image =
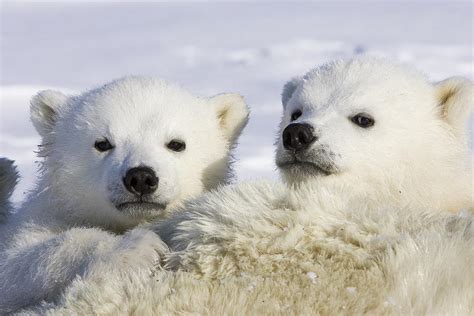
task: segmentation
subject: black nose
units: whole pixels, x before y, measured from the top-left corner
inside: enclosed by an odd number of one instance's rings
[[[123,180],[124,184],[128,191],[134,194],[141,195],[151,194],[157,190],[159,180],[155,173],[151,168],[147,167],[136,167],[128,170]]]
[[[295,123],[287,126],[284,130],[282,136],[283,144],[285,149],[295,151],[301,151],[307,149],[311,143],[313,143],[317,138],[313,134],[313,129],[311,125],[305,124]]]

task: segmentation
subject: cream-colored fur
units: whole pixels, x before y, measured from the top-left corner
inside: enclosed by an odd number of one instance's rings
[[[259,183],[226,188],[206,195],[188,206],[182,215],[159,227],[158,231],[169,233],[165,239],[176,251],[167,256],[164,269],[158,268],[152,277],[144,269],[141,276],[111,272],[92,279],[77,279],[58,303],[61,308],[42,307],[39,311],[55,314],[133,314],[137,315],[194,313],[209,315],[288,314],[358,314],[365,313],[388,314],[450,314],[467,315],[474,307],[474,289],[472,283],[474,275],[474,247],[474,225],[472,214],[447,215],[443,213],[428,213],[411,210],[369,209],[357,206],[341,208],[339,203],[342,192],[330,192],[316,188],[306,188],[290,191],[274,184]],[[170,224],[175,230],[166,232]]]

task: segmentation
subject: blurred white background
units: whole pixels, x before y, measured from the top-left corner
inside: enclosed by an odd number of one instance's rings
[[[302,74],[310,68],[329,60],[363,54],[384,56],[410,64],[424,72],[434,81],[458,74],[474,79],[473,60],[473,9],[471,1],[461,2],[451,1],[437,2],[419,1],[280,2],[261,1],[247,2],[210,1],[138,2],[79,2],[69,1],[43,2],[1,1],[0,136],[0,155],[15,160],[20,167],[22,178],[20,185],[14,196],[15,201],[20,201],[35,179],[35,152],[39,139],[28,119],[29,98],[40,89],[51,88],[72,93],[93,87],[128,74],[150,75],[174,81],[200,95],[209,95],[226,91],[235,91],[244,95],[252,110],[251,120],[236,151],[238,179],[277,177],[273,160],[273,144],[281,110],[280,93],[283,85],[290,77]]]

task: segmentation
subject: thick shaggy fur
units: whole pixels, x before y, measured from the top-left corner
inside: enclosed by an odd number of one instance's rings
[[[474,252],[474,225],[472,215],[467,212],[450,216],[443,213],[421,212],[405,209],[372,209],[340,204],[342,192],[331,192],[311,187],[291,191],[273,184],[259,183],[226,188],[205,195],[186,207],[186,211],[159,226],[157,230],[175,251],[165,256],[164,268],[158,268],[151,278],[145,269],[141,275],[106,273],[95,278],[77,279],[57,304],[60,308],[45,306],[36,310],[56,314],[168,314],[193,313],[210,315],[251,314],[359,314],[363,313],[392,314],[450,314],[467,315],[474,307],[474,289],[472,285]]]
[[[205,194],[153,228],[172,251],[163,253],[152,277],[146,268],[139,273],[114,272],[77,278],[53,306],[43,305],[34,310],[54,314],[119,314],[177,314],[181,313],[220,314],[357,314],[366,313],[389,314],[468,314],[474,309],[473,216],[469,210],[454,215],[446,212],[472,208],[471,182],[472,171],[464,130],[472,105],[472,83],[462,79],[451,79],[439,84],[432,84],[414,71],[382,61],[364,58],[328,64],[288,83],[283,92],[284,113],[278,138],[276,160],[284,176],[285,184],[242,184]],[[288,125],[302,123],[311,125],[315,141],[303,152],[296,153],[282,145],[282,132]],[[369,114],[376,122],[369,129],[354,125],[352,118],[359,113]]]
[[[13,161],[4,158],[0,158],[0,224],[3,223],[11,211],[12,207],[10,200],[12,194],[18,180],[18,173]]]
[[[9,204],[1,204],[1,214],[9,213],[4,224],[0,226],[0,314],[11,312],[44,301],[51,302],[77,277],[100,275],[106,271],[134,271],[152,266],[168,248],[154,232],[136,226],[165,218],[184,200],[228,182],[230,177],[231,150],[247,121],[248,110],[241,96],[234,94],[224,94],[209,98],[196,97],[179,87],[157,79],[130,76],[76,96],[67,96],[55,91],[43,91],[33,98],[31,105],[31,119],[43,140],[39,154],[44,158],[42,174],[35,189],[19,209],[11,213]],[[139,196],[126,189],[124,177],[129,169],[144,166],[151,168],[159,179],[157,190],[150,194]],[[1,203],[5,203],[14,186],[17,176],[0,165]],[[186,143],[185,151],[176,152],[167,147],[175,139]],[[112,144],[110,150],[100,151],[93,147],[106,139]]]

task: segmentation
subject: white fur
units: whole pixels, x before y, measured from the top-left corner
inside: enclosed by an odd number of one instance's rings
[[[38,306],[33,311],[55,314],[209,314],[216,315],[239,314],[438,314],[470,314],[474,308],[474,291],[472,280],[474,276],[473,215],[468,211],[454,215],[445,211],[472,207],[470,156],[459,127],[467,121],[472,103],[460,95],[449,93],[450,97],[440,97],[440,91],[446,90],[430,83],[416,72],[378,60],[360,59],[352,61],[331,63],[316,69],[286,85],[283,94],[284,112],[280,130],[285,128],[294,109],[303,109],[303,115],[297,121],[312,124],[319,137],[304,158],[316,166],[327,167],[327,174],[306,165],[282,170],[286,184],[253,183],[221,188],[186,204],[181,211],[155,226],[155,230],[173,251],[163,254],[152,279],[145,273],[105,273],[100,276],[77,278],[55,304]],[[362,129],[351,122],[348,117],[361,111],[371,114],[377,122],[371,129]],[[277,153],[279,164],[291,155],[282,146],[279,139]],[[472,91],[472,85],[464,80],[461,87],[447,91]]]
[[[12,207],[10,200],[9,200],[12,194],[18,180],[18,174],[17,170],[12,161],[5,158],[0,158],[0,225],[4,221],[11,211]]]
[[[335,185],[348,188],[348,194],[360,197],[364,203],[453,211],[472,207],[472,163],[466,143],[466,126],[472,109],[473,85],[469,80],[458,78],[448,79],[440,83],[432,84],[425,77],[411,69],[376,59],[361,58],[346,62],[334,62],[310,71],[302,77],[292,80],[285,86],[282,96],[284,111],[280,126],[282,130],[291,123],[307,123],[313,127],[318,138],[303,158],[316,164],[330,164],[335,171],[332,175],[321,177],[307,177],[308,170],[282,169],[286,182],[298,184],[308,181],[315,181],[321,186]],[[350,117],[359,113],[369,113],[375,120],[374,126],[364,129],[351,122]],[[277,142],[277,164],[292,158],[283,147],[281,132]],[[301,110],[302,114],[296,121],[290,122],[291,114],[296,110]]]
[[[242,98],[235,94],[224,94],[209,98],[196,97],[176,86],[161,80],[139,77],[128,77],[110,83],[77,96],[66,96],[59,92],[43,91],[33,98],[31,104],[31,119],[43,139],[39,156],[44,157],[41,176],[36,187],[19,210],[7,216],[7,223],[0,227],[0,313],[15,311],[43,300],[52,301],[76,277],[98,275],[105,271],[135,270],[148,269],[167,249],[158,236],[148,230],[134,227],[140,224],[166,217],[184,200],[228,182],[230,178],[231,150],[247,121],[248,110]],[[118,203],[137,200],[135,196],[126,190],[123,179],[128,169],[146,165],[154,170],[159,179],[158,188],[147,200],[165,206],[150,209],[135,205],[124,210],[117,209]],[[107,138],[115,146],[111,151],[100,152],[94,148],[95,141]],[[174,138],[186,142],[186,150],[175,153],[166,146]]]

